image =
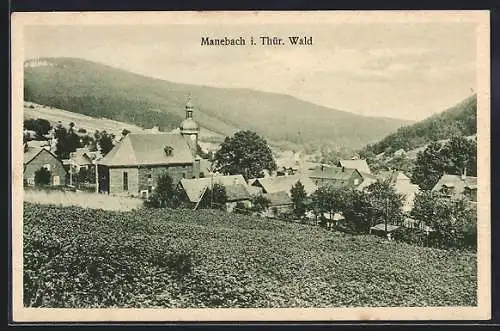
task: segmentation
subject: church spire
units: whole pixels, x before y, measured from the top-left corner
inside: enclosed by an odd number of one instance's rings
[[[191,95],[189,92],[185,107],[186,117],[186,119],[194,117],[193,116],[193,108],[191,99]]]

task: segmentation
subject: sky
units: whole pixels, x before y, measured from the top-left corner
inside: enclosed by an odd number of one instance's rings
[[[364,115],[420,120],[455,104],[472,94],[476,89],[476,32],[474,24],[465,22],[431,23],[407,23],[397,22],[357,23],[302,25],[282,24],[268,25],[169,25],[116,25],[26,26],[24,30],[24,44],[25,59],[40,57],[76,57],[109,65],[143,75],[175,82],[221,87],[247,88],[270,92],[283,93],[324,106]],[[313,36],[313,45],[301,47],[294,46],[218,47],[201,46],[201,37],[225,37],[276,36],[286,39],[290,36]]]

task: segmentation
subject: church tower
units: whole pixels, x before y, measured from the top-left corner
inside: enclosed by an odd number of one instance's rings
[[[194,155],[196,154],[196,149],[198,144],[199,126],[193,118],[193,108],[191,100],[191,96],[189,94],[185,107],[185,119],[181,122],[180,127],[180,131],[181,135],[185,137],[189,145],[192,150]]]

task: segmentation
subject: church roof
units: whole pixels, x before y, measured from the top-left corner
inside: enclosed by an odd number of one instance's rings
[[[194,158],[188,143],[182,135],[170,133],[129,133],[126,137],[115,146],[99,163],[106,166],[123,166],[156,165],[177,164],[190,163],[194,162]],[[165,151],[166,148],[170,148],[172,153],[168,154]]]

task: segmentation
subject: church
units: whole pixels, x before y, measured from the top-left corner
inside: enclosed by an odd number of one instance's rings
[[[201,157],[197,154],[198,146],[199,126],[193,118],[193,106],[189,98],[185,107],[185,119],[180,123],[179,132],[163,133],[128,133],[99,163],[98,169],[99,185],[99,191],[111,194],[148,197],[154,189],[160,175],[165,172],[169,174],[175,184],[184,178],[189,179],[200,177],[200,165]]]

